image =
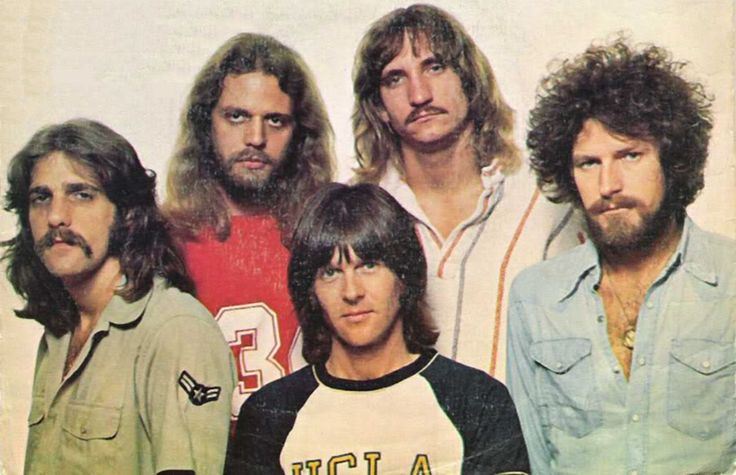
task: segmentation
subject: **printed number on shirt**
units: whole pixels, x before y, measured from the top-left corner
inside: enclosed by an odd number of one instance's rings
[[[216,319],[235,357],[238,375],[238,382],[233,393],[232,408],[232,415],[235,419],[239,412],[240,407],[249,395],[268,383],[284,376],[286,372],[282,365],[275,359],[275,355],[281,345],[276,314],[266,304],[258,303],[254,304],[222,308],[218,313]]]

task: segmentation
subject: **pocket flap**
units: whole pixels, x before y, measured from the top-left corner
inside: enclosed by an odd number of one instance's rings
[[[736,360],[736,355],[734,351],[734,347],[733,342],[723,343],[699,339],[684,339],[672,341],[671,355],[683,364],[702,374],[711,374],[718,371],[731,364]]]
[[[590,340],[585,338],[565,338],[567,339],[552,340],[535,342],[531,345],[530,350],[531,357],[538,363],[549,370],[559,374],[567,372],[573,366],[591,353],[592,344]]]
[[[119,428],[121,413],[121,409],[110,407],[81,405],[71,403],[67,408],[64,420],[63,429],[78,438],[83,440],[100,439],[108,439],[115,436]]]

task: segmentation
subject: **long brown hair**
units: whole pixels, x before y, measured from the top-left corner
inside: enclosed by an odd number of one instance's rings
[[[16,292],[26,300],[26,307],[15,312],[19,317],[35,319],[57,336],[74,329],[80,320],[78,309],[60,280],[49,272],[34,250],[34,242],[29,223],[29,191],[33,170],[37,162],[54,152],[61,152],[84,167],[97,178],[107,198],[116,206],[116,219],[111,231],[108,247],[110,254],[119,258],[121,269],[127,280],[124,286],[115,293],[131,303],[143,296],[152,288],[154,276],[161,276],[172,286],[189,293],[193,292],[193,285],[185,270],[185,266],[174,244],[164,219],[156,203],[156,175],[142,166],[134,149],[126,139],[101,123],[84,119],[78,119],[46,127],[37,132],[19,153],[13,157],[9,166],[5,210],[17,213],[19,232],[14,238],[1,244],[7,248],[2,258],[8,260],[7,275]]]
[[[222,92],[224,78],[230,74],[243,74],[256,71],[277,77],[280,87],[292,100],[296,125],[287,152],[286,162],[280,172],[273,195],[276,200],[271,210],[279,222],[285,237],[289,236],[295,219],[307,199],[321,186],[331,181],[334,167],[333,133],[323,102],[311,73],[302,59],[296,52],[269,36],[249,33],[244,33],[231,38],[214,53],[197,76],[181,118],[180,133],[176,149],[169,165],[165,211],[172,219],[177,229],[185,238],[194,238],[204,226],[212,228],[220,240],[226,239],[230,232],[230,216],[216,175],[217,159],[211,134],[211,114]]]
[[[491,67],[487,59],[456,19],[437,7],[426,5],[413,5],[407,8],[396,9],[374,23],[359,45],[353,72],[355,103],[352,120],[355,139],[355,149],[359,166],[356,172],[360,181],[377,182],[383,176],[389,159],[401,170],[399,139],[379,115],[382,105],[380,94],[380,81],[382,70],[401,50],[404,37],[407,34],[413,46],[418,41],[427,41],[435,55],[453,69],[459,76],[469,104],[468,116],[472,118],[473,130],[472,142],[479,166],[486,166],[496,159],[506,174],[516,170],[520,164],[519,151],[513,140],[513,112],[503,99]]]

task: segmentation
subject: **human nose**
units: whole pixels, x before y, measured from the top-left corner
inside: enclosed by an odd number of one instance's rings
[[[69,226],[71,223],[71,210],[69,205],[65,200],[59,199],[52,199],[49,205],[47,219],[50,227],[56,227]]]
[[[257,149],[261,149],[266,145],[266,140],[263,120],[259,118],[253,118],[246,127],[244,140],[246,145],[250,146]]]
[[[431,89],[427,79],[421,74],[416,74],[409,77],[409,98],[410,104],[414,107],[418,107],[431,102],[433,98]]]
[[[609,198],[622,190],[623,183],[621,174],[620,165],[617,159],[612,161],[606,162],[601,165],[599,180],[599,185],[600,195],[604,198]]]
[[[351,270],[344,273],[344,282],[342,292],[343,293],[342,297],[345,302],[353,304],[358,303],[364,296],[364,289],[361,277]]]

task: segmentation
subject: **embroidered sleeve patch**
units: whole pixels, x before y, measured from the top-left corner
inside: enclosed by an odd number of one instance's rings
[[[198,406],[218,400],[222,388],[216,386],[210,387],[204,385],[198,382],[185,370],[180,375],[178,381],[179,386],[184,390],[192,404]]]

